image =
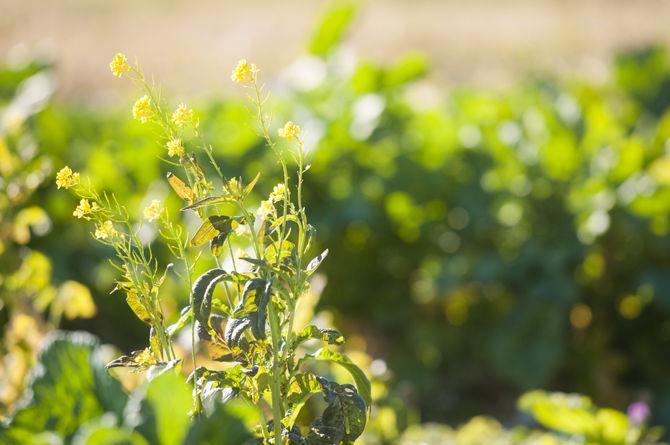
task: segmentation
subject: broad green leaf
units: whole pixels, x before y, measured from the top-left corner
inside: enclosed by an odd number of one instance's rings
[[[370,382],[363,371],[356,365],[345,355],[325,348],[321,348],[313,354],[308,355],[301,359],[303,361],[313,360],[320,361],[327,361],[338,364],[347,370],[353,378],[359,393],[363,398],[368,407],[371,406],[372,401],[371,396],[371,386]]]
[[[217,403],[212,414],[200,416],[194,421],[182,445],[256,445],[258,442],[247,426],[248,423],[254,423],[257,421],[256,416],[249,407],[243,405],[239,402],[235,400],[225,403]]]
[[[101,421],[88,424],[79,430],[72,442],[72,445],[149,445],[145,438],[138,433],[126,428],[115,425],[116,419],[109,417],[103,417]]]
[[[576,434],[593,437],[599,432],[599,425],[594,412],[594,406],[587,397],[576,394],[554,393],[548,393],[541,391],[533,391],[523,395],[518,402],[519,409],[529,412],[540,424],[549,429],[568,434]]]
[[[163,373],[155,378],[145,386],[139,389],[130,396],[125,412],[125,424],[141,433],[151,445],[181,445],[188,431],[191,420],[188,413],[193,407],[191,392],[192,388],[189,387],[182,376],[174,370],[170,370]]]
[[[25,394],[10,417],[8,429],[3,433],[10,435],[12,431],[23,431],[27,434],[51,431],[62,437],[69,437],[75,433],[81,425],[110,411],[120,417],[127,398],[119,382],[108,374],[98,352],[99,344],[96,339],[89,334],[80,332],[66,333],[57,331],[50,335],[38,357],[38,364],[30,376]]]

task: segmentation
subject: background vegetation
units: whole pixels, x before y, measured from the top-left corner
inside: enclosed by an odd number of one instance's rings
[[[291,71],[275,80],[273,103],[281,112],[275,121],[301,121],[313,157],[305,188],[321,247],[331,249],[320,278],[328,281],[318,307],[321,317],[331,317],[375,378],[379,425],[369,426],[376,440],[394,440],[407,426],[420,420],[458,424],[475,415],[489,414],[506,424],[529,421],[514,410],[517,397],[534,388],[585,393],[598,404],[623,410],[637,399],[651,402],[653,423],[670,426],[670,317],[670,112],[670,55],[660,46],[628,52],[611,61],[609,80],[599,83],[575,79],[530,78],[502,91],[461,88],[444,91],[423,80],[430,61],[411,53],[384,67],[363,59],[346,68],[339,45],[354,11],[344,8],[332,10],[312,37],[308,52]],[[72,217],[72,203],[53,186],[52,175],[65,163],[93,178],[97,188],[113,191],[138,212],[153,197],[169,195],[162,178],[167,171],[151,130],[133,121],[127,109],[83,109],[48,101],[53,89],[50,64],[38,62],[19,67],[7,67],[0,72],[3,138],[0,143],[2,231],[0,251],[3,341],[6,355],[3,369],[8,377],[20,350],[30,364],[38,342],[25,334],[54,327],[86,330],[126,352],[138,348],[147,333],[118,296],[109,294],[114,280],[106,252]],[[244,97],[206,99],[195,107],[223,170],[277,177],[277,168],[254,130]],[[22,377],[2,381],[6,412],[21,391]],[[173,312],[186,303],[188,296],[175,291]]]

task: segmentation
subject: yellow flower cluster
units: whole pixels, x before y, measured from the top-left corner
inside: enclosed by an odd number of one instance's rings
[[[172,156],[177,156],[181,157],[185,155],[185,150],[182,144],[180,139],[176,138],[171,138],[166,144],[167,151],[169,156],[174,157]]]
[[[286,190],[285,186],[283,183],[279,183],[274,187],[272,192],[270,195],[269,200],[274,203],[281,202],[284,198],[284,197]]]
[[[266,200],[262,201],[260,206],[257,211],[257,215],[258,215],[260,219],[264,220],[268,218],[269,216],[274,214],[275,210],[273,203],[269,200]]]
[[[99,205],[95,202],[91,202],[87,199],[81,199],[79,204],[74,211],[73,214],[76,218],[90,220],[90,215],[95,211],[99,210]]]
[[[75,186],[79,184],[80,174],[76,172],[73,172],[69,166],[66,166],[59,171],[56,176],[56,184],[58,189],[63,188],[68,189]]]
[[[133,106],[132,114],[134,119],[138,120],[142,123],[147,122],[153,115],[153,111],[151,103],[151,99],[146,95],[137,100]]]
[[[116,53],[109,65],[110,69],[114,76],[121,77],[124,72],[128,72],[130,70],[130,66],[125,55],[120,53]]]
[[[246,59],[241,59],[238,63],[235,69],[232,71],[231,78],[232,81],[238,83],[253,83],[259,70],[255,64],[249,64]]]
[[[292,141],[298,138],[301,132],[301,128],[296,124],[295,125],[292,121],[288,121],[284,126],[284,127],[279,129],[278,132],[279,137],[285,138],[288,141]]]
[[[162,212],[161,204],[159,200],[152,200],[149,206],[146,207],[143,212],[144,217],[147,221],[151,222],[159,218],[159,217]]]
[[[115,237],[118,235],[118,231],[114,228],[113,221],[108,220],[103,223],[96,226],[96,229],[94,234],[95,238],[103,240]]]
[[[177,109],[173,112],[172,117],[172,121],[177,127],[181,128],[186,125],[191,125],[197,127],[198,125],[195,119],[193,110],[187,107],[187,105],[182,103],[178,105]]]

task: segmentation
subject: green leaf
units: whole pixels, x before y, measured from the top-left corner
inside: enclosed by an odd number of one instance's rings
[[[194,283],[192,289],[193,312],[195,319],[203,326],[207,328],[211,311],[211,301],[214,290],[217,284],[226,276],[226,272],[222,269],[214,268],[201,275]]]
[[[576,394],[554,393],[547,393],[543,391],[533,391],[523,395],[518,402],[519,409],[530,413],[540,424],[549,429],[568,434],[577,434],[593,437],[599,432],[599,424],[593,411],[594,407],[591,400],[587,397]]]
[[[14,412],[10,417],[9,426],[5,433],[11,436],[13,430],[17,433],[22,430],[26,434],[52,431],[63,437],[70,437],[83,424],[102,415],[106,412],[111,412],[121,417],[127,398],[119,382],[108,374],[98,352],[99,342],[89,334],[81,332],[66,333],[57,331],[50,335],[38,357],[37,365],[31,373],[24,396],[17,404]]]
[[[283,240],[281,244],[281,248],[279,248],[279,243],[276,241],[267,246],[264,251],[264,258],[268,263],[273,265],[282,260],[286,258],[291,256],[293,252],[295,247],[293,243],[287,240]]]
[[[267,318],[267,306],[269,302],[271,291],[271,281],[266,281],[259,278],[253,278],[246,283],[242,293],[242,298],[234,310],[234,318],[229,319],[224,335],[226,343],[230,346],[237,346],[244,330],[250,327],[255,338],[260,340],[266,338],[265,330]]]
[[[355,15],[356,9],[353,3],[340,3],[328,11],[323,16],[312,37],[309,46],[309,52],[320,57],[325,57],[340,44]]]
[[[285,428],[292,429],[298,416],[302,408],[310,397],[314,394],[321,393],[323,389],[316,376],[310,373],[300,373],[295,375],[290,385],[286,400],[287,404],[289,408],[286,417],[281,421]]]
[[[180,374],[173,369],[165,372],[155,378],[147,385],[134,392],[129,399],[126,409],[125,424],[141,433],[153,445],[181,445],[186,436],[191,421],[188,413],[193,407],[191,389]]]
[[[244,406],[239,401],[233,401],[225,404],[217,403],[212,414],[207,416],[203,415],[196,418],[182,445],[249,445],[258,444],[257,440],[245,425],[250,421],[253,416],[248,407]]]
[[[251,322],[248,318],[230,318],[227,323],[224,334],[224,338],[226,343],[229,347],[233,347],[238,345],[242,335],[246,329],[250,326]]]
[[[323,388],[325,400],[328,404],[321,417],[316,419],[310,428],[307,438],[307,445],[319,445],[347,443],[351,443],[363,433],[367,419],[367,408],[365,403],[354,387],[348,384],[340,385],[319,377],[318,379]]]
[[[325,348],[321,348],[313,354],[305,356],[301,361],[313,360],[320,361],[327,361],[338,364],[347,370],[353,378],[359,393],[363,398],[367,406],[371,406],[372,401],[371,396],[371,386],[370,382],[363,371],[356,365],[345,355]]]
[[[243,198],[247,196],[253,189],[257,183],[260,177],[260,171],[255,177],[245,188],[243,194]]]
[[[338,331],[334,329],[321,329],[313,325],[310,325],[303,329],[297,336],[295,340],[295,346],[309,339],[318,339],[333,345],[341,345],[345,342],[343,335]]]
[[[116,421],[113,417],[105,416],[99,421],[87,424],[78,431],[72,442],[73,445],[150,445],[140,434],[129,429],[115,425]]]

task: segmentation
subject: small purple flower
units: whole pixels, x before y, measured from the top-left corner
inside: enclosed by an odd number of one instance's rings
[[[628,416],[633,425],[639,426],[645,423],[648,418],[650,414],[650,407],[646,402],[642,401],[637,401],[628,406],[627,412]]]

